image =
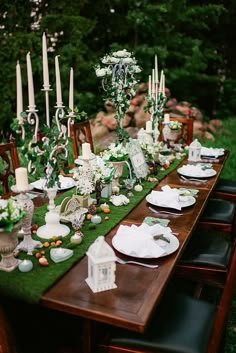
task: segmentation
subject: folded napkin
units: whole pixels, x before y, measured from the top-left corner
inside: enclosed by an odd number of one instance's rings
[[[113,246],[119,251],[130,256],[148,258],[152,258],[161,256],[166,253],[165,247],[158,245],[158,241],[154,240],[153,236],[162,234],[169,238],[173,237],[170,227],[164,227],[159,224],[154,225],[150,226],[143,222],[140,226],[132,225],[131,226],[121,225],[120,226],[116,234],[113,238]],[[162,240],[161,243],[165,243]],[[167,242],[165,242],[166,247]]]
[[[202,156],[206,156],[210,157],[210,156],[218,158],[216,157],[218,157],[223,155],[224,153],[224,149],[222,148],[215,148],[211,147],[209,148],[205,147],[201,147],[201,154]]]
[[[166,207],[173,208],[179,210],[181,210],[181,205],[179,201],[179,190],[175,188],[171,188],[167,185],[163,187],[162,186],[162,191],[158,191],[154,190],[150,193],[150,201],[154,204],[161,207]]]
[[[206,177],[207,175],[211,175],[213,169],[211,168],[205,168],[200,164],[193,165],[190,164],[182,166],[179,170],[181,173],[182,174],[192,177]]]

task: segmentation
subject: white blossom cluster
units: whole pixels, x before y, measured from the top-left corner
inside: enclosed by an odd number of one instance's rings
[[[150,144],[143,142],[140,143],[141,147],[144,152],[149,158],[154,159],[154,156],[160,152],[163,148],[163,143],[161,140],[160,142],[156,142],[152,144]]]
[[[173,120],[169,122],[169,125],[170,129],[175,130],[180,130],[180,129],[182,125],[182,123],[176,120]]]
[[[102,79],[102,84],[105,94],[104,92],[105,99],[108,99],[112,101],[116,109],[115,116],[117,120],[121,121],[130,104],[130,99],[135,95],[136,91],[136,86],[138,81],[135,77],[136,74],[141,72],[141,70],[132,54],[125,49],[124,49],[106,55],[101,59],[101,63],[105,66],[97,65],[95,68],[96,76]]]
[[[23,210],[22,206],[17,201],[12,198],[10,198],[6,200],[0,198],[0,228],[10,228],[6,230],[11,230],[14,224],[18,222],[24,215],[25,213]]]
[[[91,169],[85,169],[84,166],[80,166],[74,169],[73,178],[77,181],[76,184],[77,190],[79,194],[84,195],[92,193],[95,189],[96,185],[96,182],[99,181],[103,184],[104,184],[111,180],[115,171],[115,168],[106,164],[106,162],[101,158],[97,158],[96,162],[91,165]]]
[[[122,144],[123,143],[115,144],[117,143],[113,143],[109,145],[108,148],[101,153],[102,158],[106,161],[119,161],[126,160],[128,157],[128,152],[127,147]]]

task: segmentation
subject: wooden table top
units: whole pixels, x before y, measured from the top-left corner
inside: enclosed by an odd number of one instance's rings
[[[180,179],[176,171],[174,171],[164,179],[156,188],[158,190],[162,186],[166,184],[176,187],[196,187],[199,191],[196,203],[192,206],[181,210],[182,216],[155,214],[148,208],[148,204],[145,199],[139,203],[135,209],[131,211],[122,223],[127,224],[134,223],[141,224],[145,216],[153,216],[170,219],[169,225],[174,232],[179,232],[178,237],[180,245],[176,252],[168,256],[156,259],[145,260],[160,266],[155,269],[146,268],[141,266],[117,264],[116,273],[116,280],[117,288],[99,293],[93,293],[85,281],[88,275],[88,271],[87,256],[86,256],[72,268],[55,284],[42,296],[41,303],[44,306],[85,318],[130,329],[139,332],[144,331],[153,310],[158,303],[171,276],[177,262],[180,257],[203,210],[214,186],[217,181],[227,155],[218,163],[214,163],[213,167],[217,171],[217,175],[211,178],[205,183],[199,183],[195,184],[191,182],[183,183]],[[111,245],[111,240],[117,231],[117,227],[108,233],[105,240]]]

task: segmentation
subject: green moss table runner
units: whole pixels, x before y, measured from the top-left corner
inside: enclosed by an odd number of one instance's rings
[[[74,252],[74,255],[66,261],[59,263],[54,263],[49,256],[50,248],[43,248],[38,250],[45,250],[45,255],[49,262],[49,266],[45,267],[41,266],[38,261],[34,256],[30,256],[23,252],[21,252],[19,258],[21,259],[28,258],[32,260],[34,267],[30,272],[24,273],[21,272],[17,269],[9,273],[8,272],[0,271],[0,294],[17,300],[21,300],[30,303],[37,303],[40,301],[41,295],[72,267],[81,257],[83,257],[91,243],[100,235],[105,235],[127,215],[157,184],[157,180],[153,182],[147,181],[142,182],[143,190],[140,192],[133,191],[134,196],[130,197],[130,204],[120,207],[110,206],[109,220],[104,220],[106,214],[102,214],[103,221],[93,229],[89,229],[90,221],[85,220],[82,230],[84,235],[82,243],[76,246],[70,243],[70,238],[73,233],[72,229],[70,234],[62,239],[63,240],[62,247],[67,248],[73,248]],[[47,209],[47,205],[35,209],[33,222],[39,225],[45,224],[44,219]],[[175,160],[168,169],[159,171],[157,177],[159,181],[176,168],[182,160]],[[59,205],[65,197],[71,195],[75,190],[70,190],[57,197],[55,203]],[[37,238],[33,234],[33,238]]]

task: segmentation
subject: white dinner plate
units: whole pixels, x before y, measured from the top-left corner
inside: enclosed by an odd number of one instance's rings
[[[224,155],[224,149],[222,148],[217,148],[209,147],[211,148],[203,147],[201,149],[201,156],[204,157],[212,157],[216,158],[220,157]]]
[[[58,188],[59,191],[64,190],[70,189],[70,188],[74,187],[76,183],[74,179],[70,177],[64,177],[62,176],[61,178],[59,177],[61,184],[60,188]],[[39,190],[43,190],[45,189],[45,185],[46,181],[45,179],[40,179],[33,182],[30,185]]]
[[[158,258],[166,256],[171,254],[177,250],[179,246],[179,241],[176,236],[170,233],[168,236],[170,243],[159,241],[158,246],[163,247],[159,244],[164,244],[163,250],[164,248],[165,252],[161,255],[153,256],[155,255],[149,256],[141,256],[137,253],[128,251],[126,247],[126,243],[123,241],[121,241],[121,237],[120,237],[116,235],[112,238],[112,244],[115,249],[121,253],[125,255],[134,257],[139,258]],[[153,246],[153,243],[157,241],[152,239],[147,239],[147,242],[150,242],[150,245]],[[135,235],[134,237],[134,243],[135,241]]]
[[[213,169],[206,169],[201,171],[201,174],[185,172],[187,171],[181,167],[177,169],[177,173],[183,176],[190,178],[200,178],[198,179],[205,178],[209,178],[217,174],[217,172]]]
[[[183,198],[179,201],[179,205],[183,208],[191,206],[194,204],[195,204],[196,200],[193,196],[187,196],[185,201]],[[158,203],[158,201],[154,202],[152,199],[151,194],[150,194],[146,196],[146,201],[155,206],[166,208],[174,208],[170,206],[172,205],[166,205],[164,206]]]

